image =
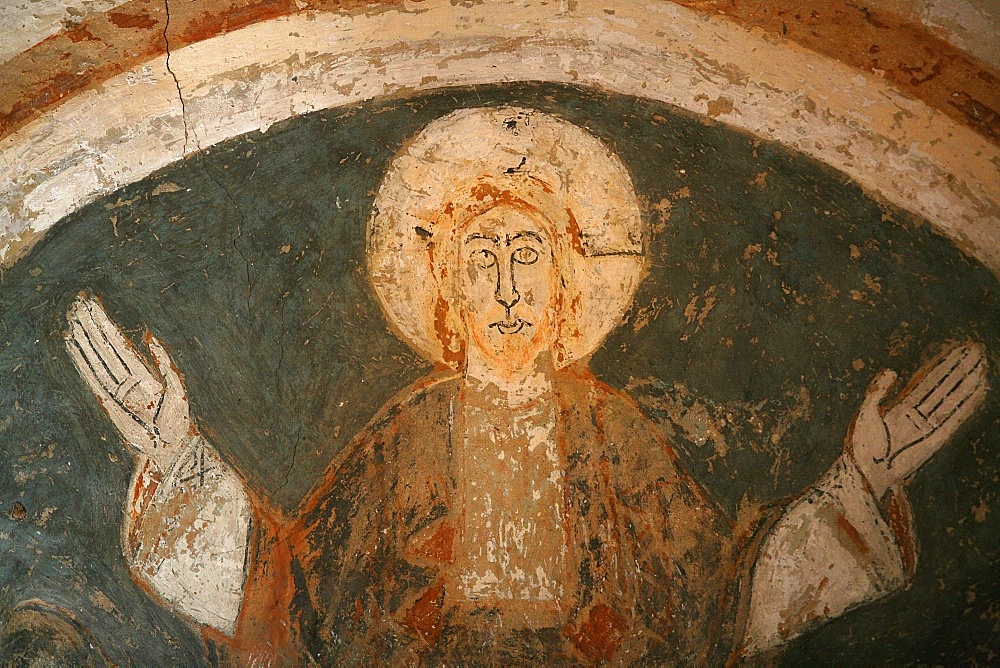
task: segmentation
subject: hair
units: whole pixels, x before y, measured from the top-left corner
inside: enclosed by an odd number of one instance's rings
[[[464,363],[467,344],[465,326],[460,309],[456,308],[459,292],[457,269],[462,266],[461,250],[463,233],[474,219],[496,208],[514,208],[530,215],[542,225],[550,237],[556,278],[553,298],[555,342],[553,348],[556,364],[561,363],[566,357],[562,342],[564,336],[578,336],[577,320],[580,302],[573,285],[573,254],[584,256],[579,229],[571,211],[554,193],[553,189],[543,181],[527,175],[517,175],[502,180],[484,176],[455,189],[441,208],[434,222],[433,240],[428,246],[428,258],[436,284],[437,296],[434,321],[435,332],[444,352],[444,362],[457,367]]]

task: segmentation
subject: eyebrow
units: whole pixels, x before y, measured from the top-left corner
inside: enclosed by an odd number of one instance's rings
[[[529,238],[533,239],[539,244],[544,243],[540,235],[533,231],[520,231],[511,236],[507,237],[507,245],[508,245],[521,238]]]
[[[489,236],[478,233],[473,233],[468,236],[465,241],[467,243],[474,240],[482,240],[489,241],[498,246],[499,246],[500,242],[499,236]]]

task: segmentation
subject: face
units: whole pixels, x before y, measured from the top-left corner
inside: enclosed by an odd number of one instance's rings
[[[552,307],[555,279],[552,241],[544,226],[530,215],[515,208],[504,207],[491,210],[472,220],[461,236],[461,260],[460,291],[463,315],[469,342],[496,369],[518,370],[533,364],[540,353],[550,349],[554,339]]]

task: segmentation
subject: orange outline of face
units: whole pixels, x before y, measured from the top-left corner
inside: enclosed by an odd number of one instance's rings
[[[539,214],[519,206],[503,205],[488,210],[470,219],[458,231],[459,274],[456,278],[457,296],[467,340],[497,372],[516,372],[534,364],[542,352],[551,351],[558,337],[555,325],[558,285],[558,255],[550,224]]]

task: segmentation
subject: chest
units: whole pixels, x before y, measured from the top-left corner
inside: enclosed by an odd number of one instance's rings
[[[516,410],[503,410],[471,404],[463,405],[453,434],[456,492],[451,514],[456,525],[455,558],[449,574],[449,591],[456,605],[467,608],[488,607],[513,610],[515,616],[546,617],[557,611],[565,592],[570,552],[567,540],[564,495],[565,458],[557,441],[557,411],[554,403],[539,402]]]

